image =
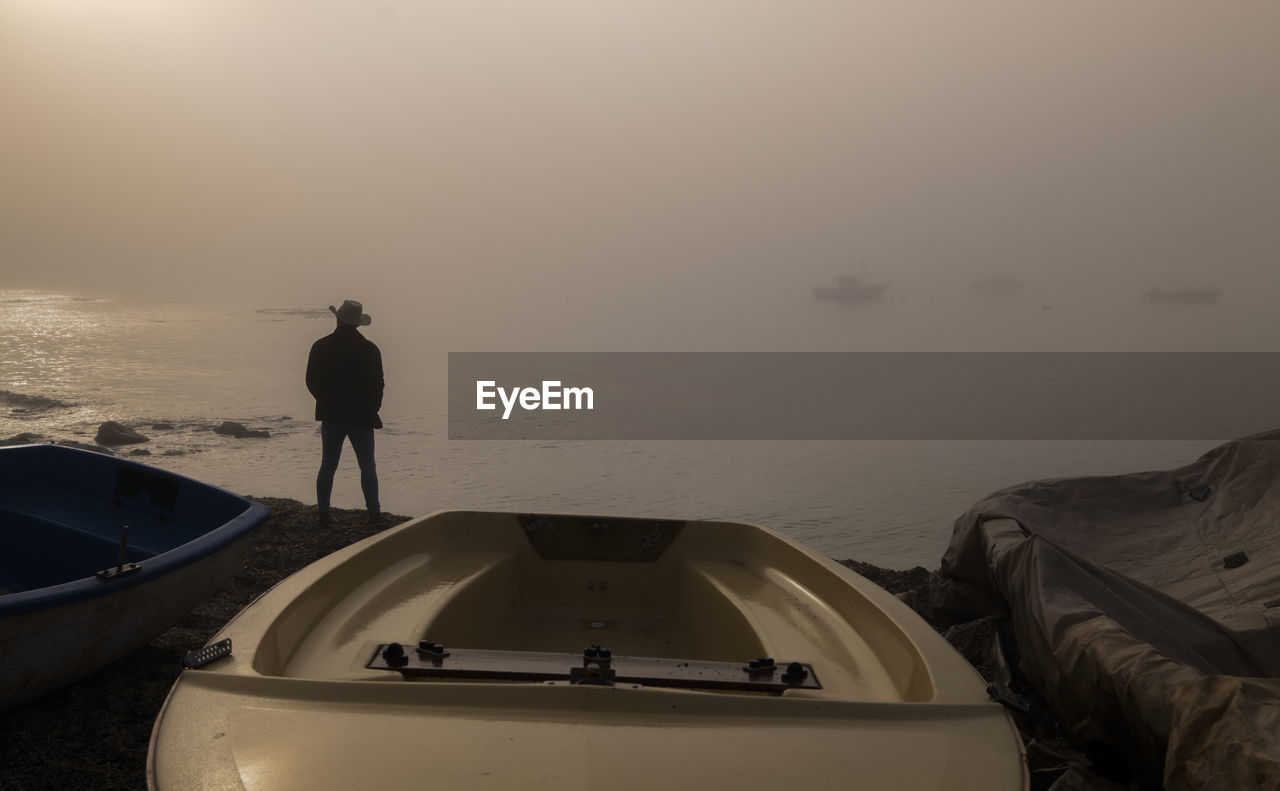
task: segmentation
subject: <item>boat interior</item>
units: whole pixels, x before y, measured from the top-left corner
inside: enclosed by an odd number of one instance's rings
[[[400,680],[401,675],[377,667],[377,653],[390,643],[439,647],[454,657],[436,665],[449,666],[464,657],[482,658],[491,671],[507,656],[513,668],[534,654],[582,657],[585,646],[606,647],[613,657],[645,658],[652,663],[729,663],[740,669],[756,658],[805,663],[828,693],[862,700],[925,701],[934,695],[928,668],[917,648],[895,622],[830,565],[767,530],[744,524],[563,516],[446,512],[415,520],[365,542],[311,579],[266,625],[252,664],[262,675],[339,680]]]
[[[122,562],[137,563],[184,544],[233,518],[243,508],[232,495],[188,488],[182,478],[106,455],[90,453],[52,454],[52,445],[6,450],[6,462],[18,450],[24,451],[22,461],[7,465],[0,488],[0,594],[32,590],[93,576],[97,572]]]
[[[111,539],[99,532],[79,529],[74,521],[67,522],[33,515],[25,511],[0,507],[0,593],[15,593],[47,587],[94,575],[98,571],[118,564],[120,560],[120,538]],[[127,544],[122,562],[137,563],[154,556],[155,551],[135,544]]]

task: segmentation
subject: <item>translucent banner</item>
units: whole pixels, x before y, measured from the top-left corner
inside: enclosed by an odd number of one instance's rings
[[[449,353],[449,439],[748,439],[989,439],[994,440],[1229,439],[1280,427],[1280,353],[642,353]]]

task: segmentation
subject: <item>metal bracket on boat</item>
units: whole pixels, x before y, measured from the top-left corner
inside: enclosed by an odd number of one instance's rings
[[[612,661],[612,652],[609,648],[600,646],[599,644],[594,644],[585,648],[583,652],[583,667],[597,666],[603,669],[608,669]]]
[[[409,660],[408,656],[404,650],[403,645],[397,642],[388,644],[380,651],[380,655],[389,667],[399,667],[407,665]]]
[[[96,576],[99,580],[106,581],[137,572],[141,569],[137,563],[125,563],[128,532],[129,528],[127,524],[123,526],[116,567],[97,571]]]
[[[596,644],[585,648],[583,652],[582,667],[570,667],[569,678],[571,683],[592,685],[613,686],[616,681],[616,671],[611,667],[612,661],[612,653],[610,649]]]
[[[368,669],[398,672],[407,679],[528,681],[533,682],[564,682],[592,685],[632,684],[645,686],[781,693],[789,689],[822,689],[812,666],[801,662],[775,663],[773,671],[758,667],[754,671],[741,663],[659,657],[619,656],[597,645],[589,646],[581,653],[540,652],[453,648],[446,663],[432,651],[408,651],[399,643],[377,644],[363,664]]]
[[[753,679],[767,678],[772,679],[774,672],[779,668],[779,664],[769,656],[750,660],[747,665],[741,668]],[[790,686],[802,685],[810,675],[810,668],[799,662],[791,662],[786,664],[785,671],[780,675],[780,680]]]
[[[231,654],[232,642],[230,638],[226,638],[203,648],[189,651],[185,654],[183,662],[186,668],[193,669],[201,667]]]
[[[417,650],[419,657],[430,660],[436,665],[440,665],[447,656],[451,655],[443,649],[445,648],[443,644],[423,640],[418,643]]]
[[[95,576],[102,581],[108,581],[119,577],[124,576],[140,571],[141,567],[137,564],[133,563],[124,563],[112,568],[104,569],[97,572]]]
[[[796,685],[801,684],[809,677],[809,672],[801,662],[790,662],[781,677],[782,681],[790,685]]]
[[[778,666],[773,659],[769,657],[753,658],[743,669],[753,678],[764,676],[771,676]]]

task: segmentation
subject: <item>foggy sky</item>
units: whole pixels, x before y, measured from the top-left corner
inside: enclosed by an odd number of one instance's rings
[[[419,302],[436,315],[527,315],[538,304],[575,300],[656,309],[678,294],[716,295],[735,282],[758,308],[777,290],[861,269],[899,284],[960,283],[989,271],[1013,271],[1056,288],[1097,288],[1100,277],[1135,292],[1157,282],[1271,293],[1280,283],[1280,5],[1261,2],[866,2],[714,0],[640,3],[603,0],[432,2],[185,0],[0,0],[0,284],[164,295],[256,295],[261,303],[328,304],[349,295],[404,308]]]

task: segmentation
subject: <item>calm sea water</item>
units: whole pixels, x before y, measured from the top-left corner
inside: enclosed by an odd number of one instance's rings
[[[972,502],[995,489],[1036,478],[1115,473],[1178,466],[1211,449],[1216,442],[860,441],[804,442],[694,441],[542,442],[448,441],[446,421],[446,354],[403,319],[375,323],[365,334],[383,347],[388,386],[377,450],[383,505],[390,512],[414,515],[438,509],[532,510],[750,521],[772,526],[835,558],[855,558],[892,567],[937,566],[955,520]],[[102,421],[119,420],[150,437],[141,460],[249,495],[290,497],[313,503],[320,442],[311,399],[302,381],[309,344],[333,328],[327,310],[265,305],[222,307],[159,304],[29,291],[0,291],[0,440],[27,431],[43,439],[91,441]],[[862,312],[797,300],[789,313],[769,321],[788,324],[791,349],[797,337],[808,338],[806,349],[855,349],[871,329],[926,347],[933,336],[893,302]],[[342,508],[361,506],[355,463],[348,447],[335,484],[334,503]],[[233,439],[210,431],[225,419],[270,431],[269,439]],[[996,346],[998,322],[973,327],[969,341]],[[1025,332],[1053,339],[1056,329],[1027,323]],[[771,324],[747,348],[769,348]],[[1042,316],[1039,304],[1027,308],[1027,320]],[[537,339],[521,338],[520,351],[536,347]]]

